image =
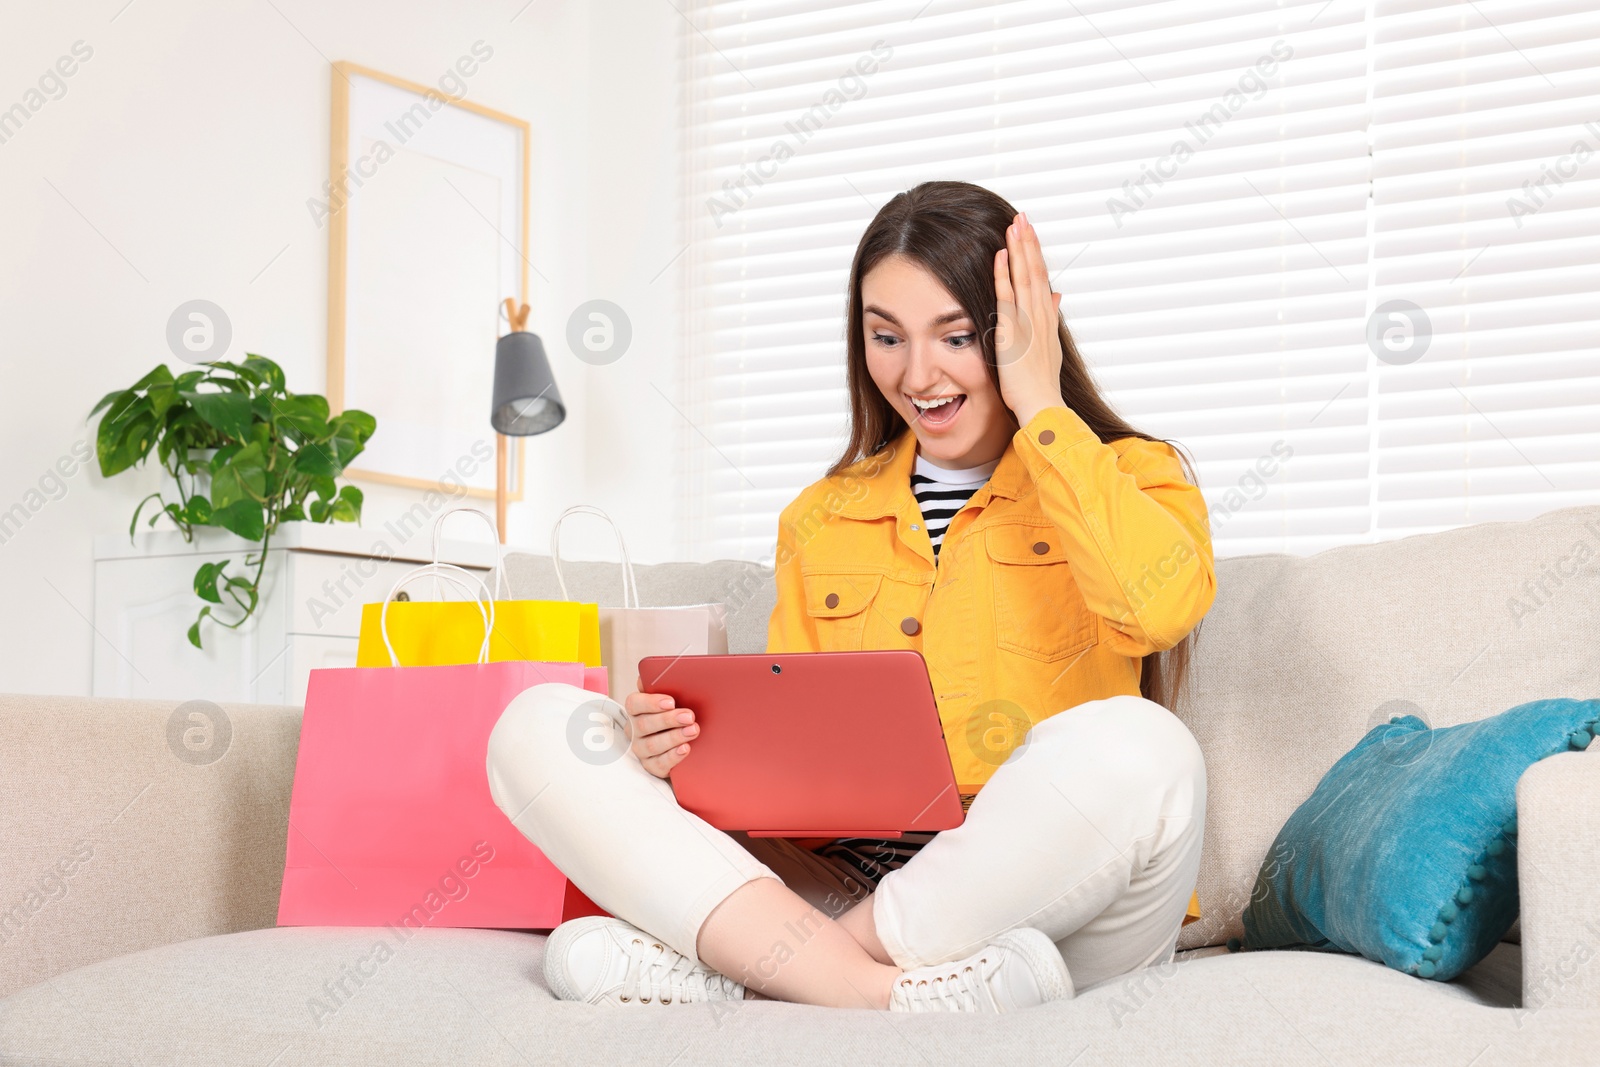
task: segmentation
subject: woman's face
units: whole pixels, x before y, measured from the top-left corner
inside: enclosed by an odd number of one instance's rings
[[[1000,457],[1015,430],[1015,422],[983,365],[977,326],[933,274],[906,256],[889,256],[879,262],[862,278],[863,324],[867,368],[875,384],[911,427],[922,455],[937,466],[956,469],[980,465]],[[926,408],[917,402],[940,402]]]

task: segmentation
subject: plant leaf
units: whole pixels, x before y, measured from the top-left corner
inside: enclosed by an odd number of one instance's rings
[[[147,391],[147,395],[151,401],[153,410],[158,420],[164,418],[167,411],[178,399],[178,394],[172,382],[158,382],[151,385]]]
[[[231,443],[219,447],[209,463],[209,469],[213,476],[227,465],[246,445],[239,443]]]
[[[198,649],[202,648],[201,640],[199,630],[200,622],[210,615],[211,608],[208,606],[202,608],[198,616],[189,629],[187,635],[189,642]]]
[[[214,429],[207,424],[186,404],[174,404],[168,411],[168,421],[165,431],[166,435],[178,438],[186,451],[217,446],[223,443]]]
[[[106,394],[90,411],[88,418],[91,418],[103,408],[115,401],[126,394],[132,393],[132,390],[125,390],[119,389]]]
[[[347,428],[351,431],[349,435],[364,444],[376,430],[376,420],[371,414],[357,409],[348,409],[329,420],[336,434]]]
[[[136,392],[146,389],[154,383],[169,383],[173,382],[173,376],[165,364],[159,364],[135,383],[129,390]]]
[[[205,393],[187,392],[182,395],[190,404],[201,418],[225,437],[237,441],[247,440],[252,416],[249,397],[240,393],[228,392],[211,392]]]
[[[316,394],[292,394],[291,399],[298,404],[304,405],[325,423],[329,421],[330,415],[329,404],[324,396]]]
[[[101,473],[109,477],[133,466],[145,457],[152,448],[154,442],[155,418],[146,410],[140,410],[136,407],[137,414],[126,423],[118,426],[113,432],[113,443],[108,453],[100,454]],[[141,397],[139,404],[148,405],[149,401]]]
[[[214,508],[211,515],[211,525],[224,528],[248,540],[259,542],[265,535],[265,510],[260,504],[252,500],[239,500],[224,506]]]
[[[241,383],[236,380],[232,381],[216,374],[216,370],[229,372],[237,379],[243,379],[244,383],[255,384],[261,384],[261,378],[254,370],[246,368],[235,362],[224,360],[207,361],[204,365],[213,371],[207,375],[208,380],[228,388],[238,388]]]
[[[280,393],[286,389],[285,376],[280,366],[268,358],[256,354],[248,353],[242,367],[254,373],[273,391]]]
[[[96,452],[102,475],[108,477],[120,472],[132,463],[131,458],[120,462],[118,457],[125,454],[125,446],[130,429],[141,414],[148,414],[150,401],[130,390],[125,392],[113,402],[99,423],[96,434]]]
[[[263,456],[259,445],[253,442],[232,453],[220,468],[213,465],[211,492],[211,501],[215,512],[220,512],[236,502],[247,501],[259,507],[266,494],[266,479]]]
[[[189,498],[189,502],[186,511],[186,519],[192,525],[212,525],[212,505],[206,496],[197,493]]]
[[[329,439],[337,452],[340,461],[341,467],[348,466],[351,461],[364,450],[364,444],[361,440],[341,432],[336,434]]]
[[[294,452],[294,468],[301,473],[325,476],[331,478],[342,473],[343,467],[336,447],[330,443],[307,442]]]
[[[193,581],[194,592],[202,599],[215,604],[221,604],[221,597],[216,585],[218,577],[230,561],[225,560],[220,562],[211,562],[203,563],[196,572]]]
[[[161,492],[156,492],[150,494],[139,502],[134,513],[129,529],[130,541],[133,540],[140,514],[145,504],[152,499],[161,500]]]
[[[331,434],[327,418],[327,401],[319,396],[295,396],[277,400],[273,404],[273,413],[279,423],[289,425],[306,441],[323,439]]]
[[[139,392],[132,389],[128,389],[121,392],[113,401],[103,417],[101,425],[103,426],[107,423],[115,423],[131,405],[141,398]]]

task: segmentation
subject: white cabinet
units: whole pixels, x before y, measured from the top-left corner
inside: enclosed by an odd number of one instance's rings
[[[380,532],[361,527],[290,522],[282,525],[273,537],[260,587],[263,600],[252,618],[236,631],[208,621],[202,625],[203,650],[188,643],[186,633],[203,603],[192,591],[193,574],[203,562],[233,559],[228,573],[242,573],[248,542],[215,528],[198,529],[190,544],[176,530],[142,533],[131,543],[126,535],[104,535],[95,540],[93,694],[99,696],[302,705],[310,669],[354,665],[362,604],[381,601],[401,574],[430,558],[431,546],[427,530],[400,539],[390,523]],[[497,554],[490,542],[447,541],[441,543],[440,558],[488,578]],[[407,590],[416,599],[434,597],[433,582],[422,579]]]

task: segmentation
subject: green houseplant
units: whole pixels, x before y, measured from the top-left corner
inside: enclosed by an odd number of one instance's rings
[[[270,539],[282,521],[358,522],[363,500],[361,489],[335,481],[352,459],[362,451],[377,425],[372,415],[353,409],[331,416],[325,397],[288,391],[282,369],[272,360],[251,353],[242,363],[215,361],[176,376],[161,364],[129,387],[106,394],[90,412],[89,419],[104,411],[97,428],[96,449],[101,475],[109,477],[142,463],[152,452],[176,484],[176,501],[157,491],[140,501],[129,527],[131,538],[146,507],[153,499],[159,508],[147,521],[152,526],[165,514],[191,542],[195,526],[218,526],[257,544],[244,558],[242,573],[227,573],[232,560],[201,564],[193,579],[194,592],[205,602],[187,633],[190,643],[201,648],[201,623],[208,619],[234,630],[255,612]],[[209,494],[199,492],[201,475],[209,476]],[[216,613],[225,606],[232,619]]]

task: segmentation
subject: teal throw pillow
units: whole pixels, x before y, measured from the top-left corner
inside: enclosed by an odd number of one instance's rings
[[[1600,700],[1559,699],[1536,700],[1481,721],[1432,730],[1416,716],[1399,716],[1371,730],[1329,770],[1310,797],[1286,821],[1259,873],[1251,900],[1243,914],[1245,949],[1304,947],[1355,953],[1423,978],[1447,981],[1479,961],[1500,941],[1517,917],[1515,785],[1528,766],[1553,753],[1587,747],[1600,720]]]

